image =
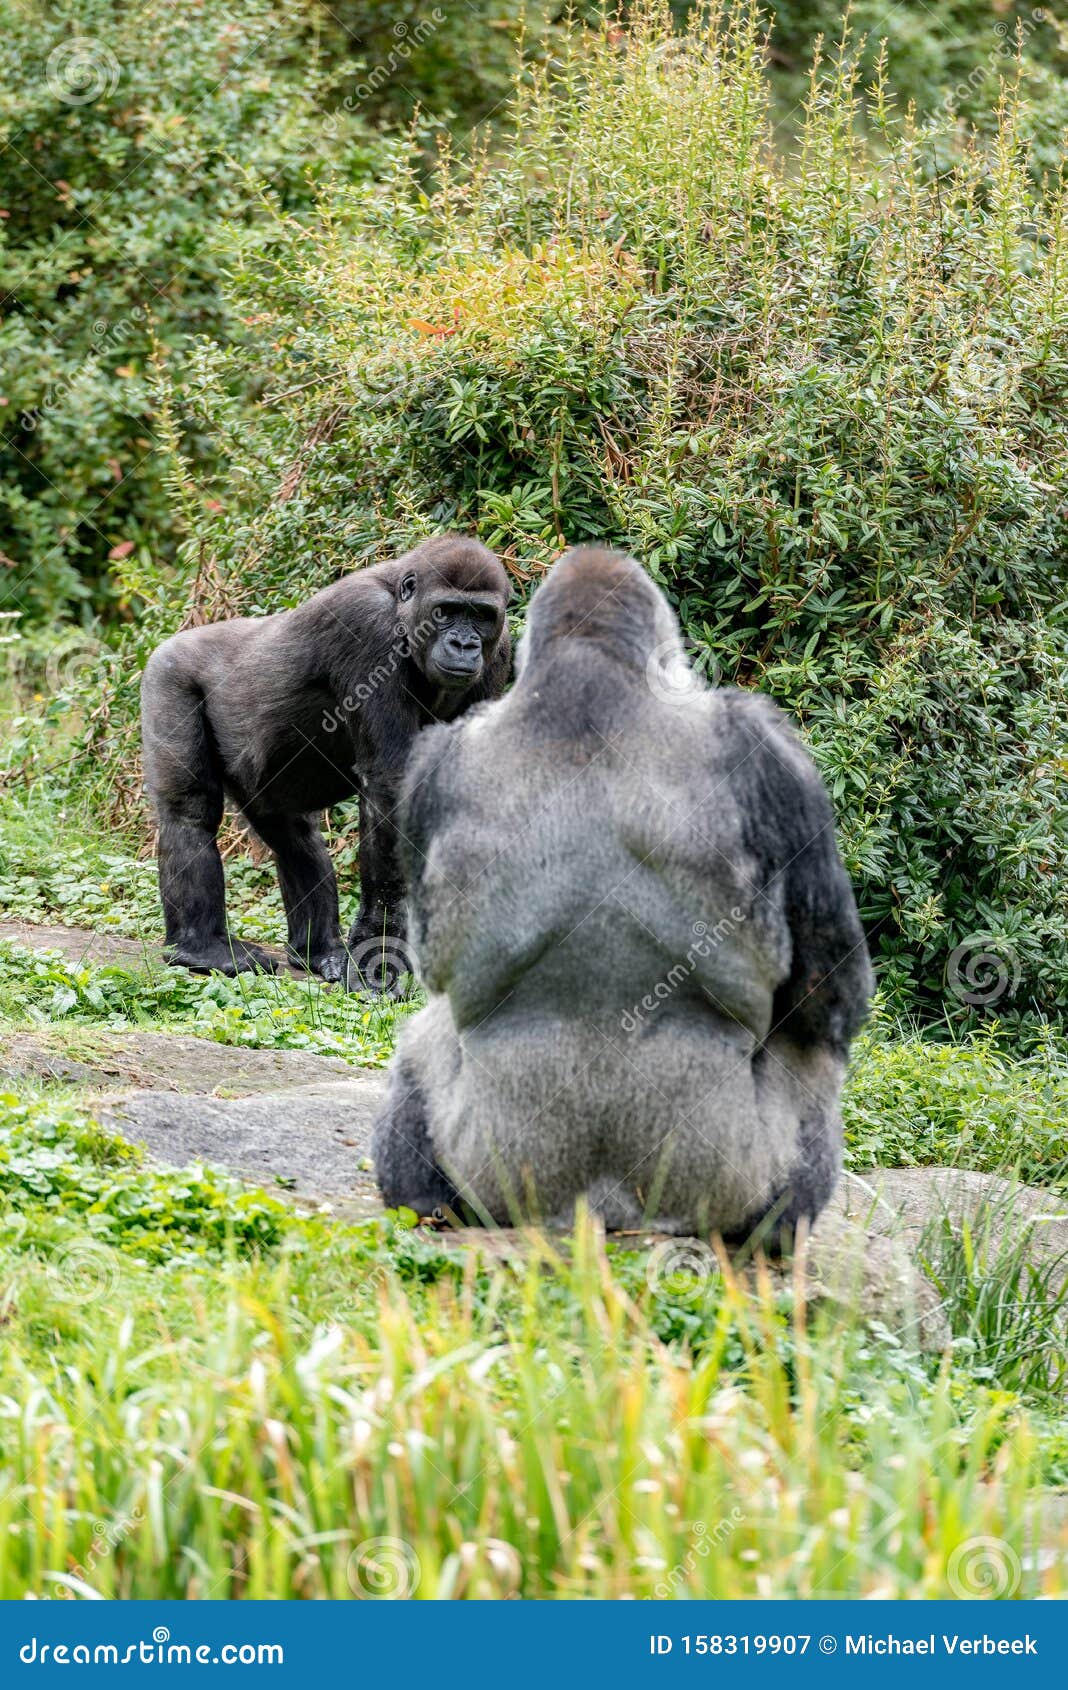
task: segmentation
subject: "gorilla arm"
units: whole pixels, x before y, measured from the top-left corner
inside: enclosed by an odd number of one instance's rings
[[[790,940],[790,971],[775,993],[771,1027],[801,1047],[825,1047],[844,1063],[851,1041],[865,1019],[874,982],[865,938],[852,890],[837,849],[834,812],[821,777],[782,714],[768,700],[735,694],[737,724],[749,752],[740,771],[739,795],[747,841],[764,870],[763,896],[779,897]]]

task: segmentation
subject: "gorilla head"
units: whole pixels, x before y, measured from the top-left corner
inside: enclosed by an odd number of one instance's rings
[[[480,683],[487,665],[501,640],[508,589],[507,575],[496,557],[478,542],[447,536],[426,542],[396,564],[396,616],[399,647],[433,685],[448,693],[465,693]]]
[[[614,1227],[643,1226],[782,1243],[823,1208],[838,1176],[841,1136],[838,1099],[849,1044],[866,1011],[872,976],[851,890],[836,851],[831,806],[815,768],[778,711],[762,696],[707,686],[687,665],[671,606],[633,559],[586,547],[565,555],[533,597],[513,692],[421,737],[409,768],[401,805],[413,943],[431,1001],[405,1030],[373,1146],[386,1204],[467,1213],[497,1224],[521,1218],[567,1219],[581,1195]]]

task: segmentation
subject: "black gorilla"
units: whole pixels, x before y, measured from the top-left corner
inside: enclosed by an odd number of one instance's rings
[[[291,611],[259,618],[239,618],[177,634],[154,651],[143,674],[142,705],[145,781],[159,817],[158,862],[168,953],[174,962],[199,971],[236,972],[274,966],[265,952],[228,934],[223,869],[215,838],[228,796],[275,855],[286,912],[290,955],[326,979],[389,986],[403,967],[403,885],[393,813],[405,760],[416,732],[428,722],[452,720],[475,701],[499,695],[507,679],[511,652],[504,614],[510,588],[499,559],[475,540],[442,534],[393,561],[350,574]],[[342,944],[335,876],[318,824],[318,812],[360,791],[360,910]]]
[[[533,598],[511,695],[419,739],[401,802],[413,943],[431,1000],[404,1032],[372,1148],[385,1203],[503,1223],[522,1216],[565,1221],[583,1192],[611,1228],[651,1225],[674,1233],[716,1232],[732,1243],[758,1232],[773,1250],[824,1206],[839,1176],[841,1134],[837,1103],[848,1050],[871,996],[871,970],[852,892],[836,851],[832,807],[816,770],[778,710],[763,696],[707,687],[689,670],[670,605],[631,558],[586,548],[565,555]]]

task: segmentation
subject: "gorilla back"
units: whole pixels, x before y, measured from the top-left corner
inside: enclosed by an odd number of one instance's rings
[[[405,1032],[375,1137],[375,1165],[387,1205],[473,1213],[495,1224],[529,1216],[565,1221],[583,1193],[611,1227],[648,1225],[739,1240],[755,1231],[775,1249],[828,1201],[840,1169],[839,1093],[850,1041],[866,1011],[872,981],[862,928],[835,845],[832,808],[815,768],[775,707],[759,695],[707,687],[688,669],[674,613],[633,559],[584,548],[565,555],[532,600],[512,694],[422,738],[402,803],[412,939],[431,1000]]]

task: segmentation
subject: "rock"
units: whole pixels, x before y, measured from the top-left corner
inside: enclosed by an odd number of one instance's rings
[[[830,1203],[819,1217],[804,1248],[807,1286],[813,1298],[833,1301],[889,1328],[907,1344],[926,1350],[940,1350],[951,1337],[939,1293],[919,1267],[889,1203],[882,1207],[876,1190],[860,1190],[864,1182],[844,1177]]]
[[[58,951],[69,960],[78,963],[87,962],[100,966],[114,964],[136,972],[148,971],[155,961],[157,965],[163,963],[159,949],[117,934],[9,920],[0,922],[0,941],[16,944],[32,949]]]
[[[0,1080],[49,1079],[101,1092],[117,1090],[167,1088],[178,1092],[238,1097],[351,1077],[357,1071],[341,1059],[294,1051],[246,1049],[185,1035],[134,1031],[116,1033],[76,1028],[5,1035],[5,1048],[0,1055]]]
[[[150,942],[130,938],[116,933],[9,920],[0,922],[0,942],[8,942],[32,949],[57,951],[70,961],[98,966],[118,966],[130,972],[150,975],[167,966],[162,951],[162,941]],[[281,970],[295,977],[303,977],[305,971],[290,965],[282,948],[263,944],[263,949],[279,963]]]
[[[867,1170],[863,1175],[846,1175],[845,1187],[855,1213],[868,1203],[873,1226],[894,1231],[914,1251],[928,1227],[945,1217],[958,1228],[965,1220],[976,1225],[978,1236],[995,1251],[1007,1242],[1017,1242],[1026,1229],[1032,1261],[1037,1264],[1064,1259],[1064,1278],[1068,1278],[1068,1199],[1057,1193],[1025,1185],[997,1175],[958,1168],[927,1167]]]
[[[270,1190],[280,1190],[308,1203],[343,1203],[346,1214],[380,1212],[372,1175],[360,1166],[369,1155],[371,1125],[385,1090],[385,1075],[371,1070],[351,1070],[349,1079],[315,1083],[238,1099],[220,1099],[158,1091],[136,1093],[109,1102],[98,1115],[101,1124],[133,1143],[143,1146],[154,1161],[178,1167],[204,1161]]]

